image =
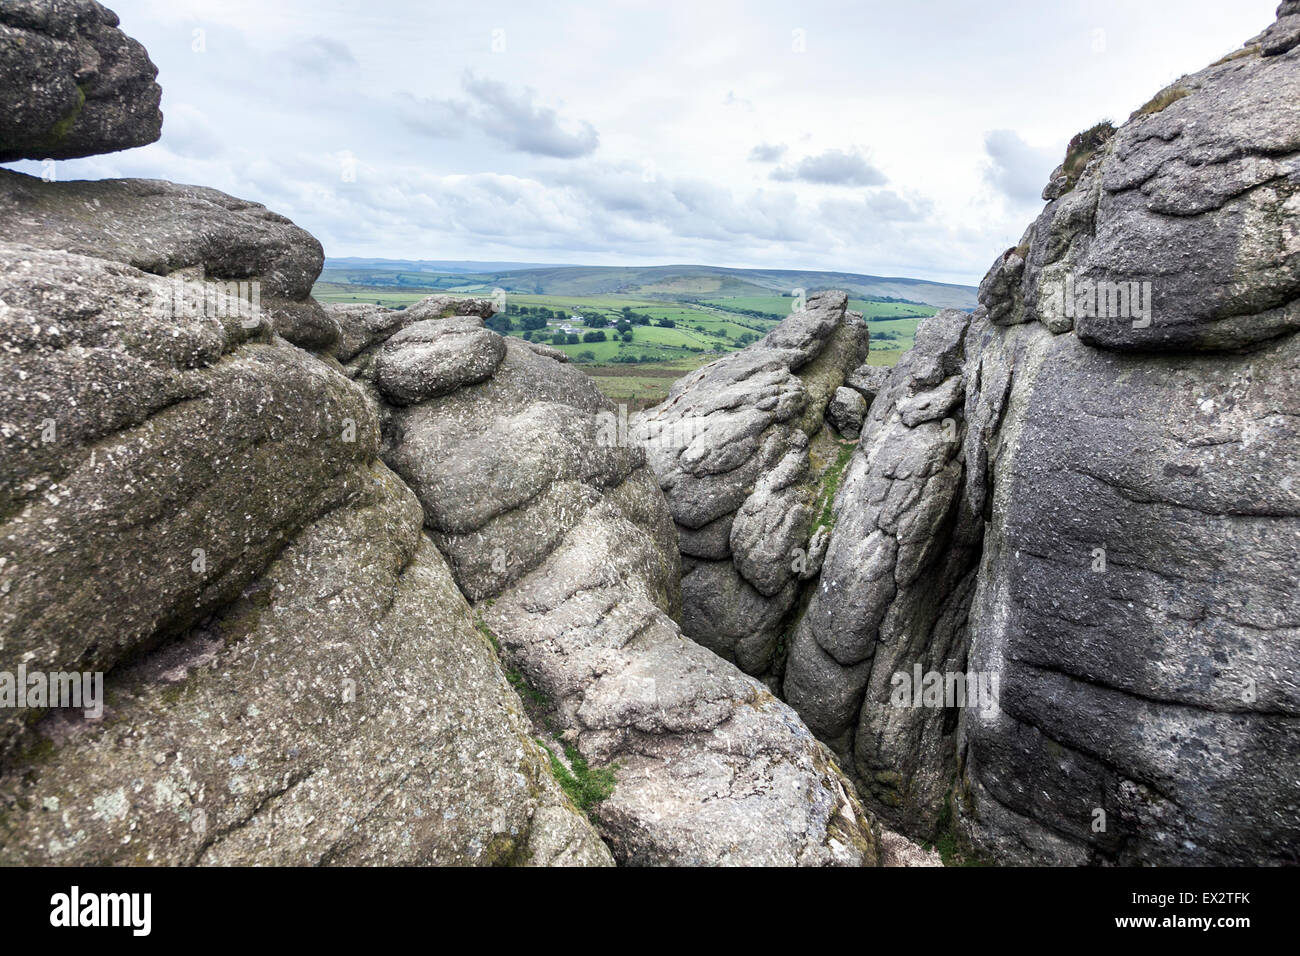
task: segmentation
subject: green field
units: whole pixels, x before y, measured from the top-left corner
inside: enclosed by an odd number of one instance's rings
[[[643,365],[583,365],[584,369],[594,380],[603,393],[616,403],[627,405],[632,412],[660,403],[664,399],[673,383],[679,378],[715,357],[710,356],[699,360],[681,359],[674,362]]]
[[[791,312],[792,297],[779,295],[716,296],[705,300],[688,294],[675,301],[663,295],[648,296],[627,294],[559,295],[509,293],[505,315],[513,325],[505,334],[523,338],[522,320],[531,314],[525,310],[546,309],[552,313],[546,329],[529,330],[528,337],[561,349],[590,374],[609,398],[640,409],[662,400],[674,380],[689,371],[762,337]],[[918,303],[853,299],[850,308],[864,313],[871,331],[870,365],[892,366],[911,345],[918,321],[938,310]],[[390,308],[403,308],[431,294],[467,295],[466,291],[433,284],[419,288],[412,284],[363,285],[367,275],[327,274],[327,281],[317,282],[312,294],[323,303],[375,303]],[[650,324],[632,324],[630,342],[611,326],[603,329],[607,341],[558,344],[552,340],[559,324],[567,324],[580,336],[591,330],[581,318],[602,316],[613,324],[625,319],[625,308],[635,316],[649,318]],[[656,324],[670,319],[674,328]]]
[[[377,304],[392,308],[405,307],[434,293],[434,290],[397,291],[384,287],[365,287],[333,282],[318,282],[313,288],[313,296],[322,303],[360,303]]]

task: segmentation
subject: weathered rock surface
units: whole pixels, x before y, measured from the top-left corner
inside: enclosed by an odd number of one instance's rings
[[[934,849],[927,850],[894,831],[882,829],[880,838],[881,850],[881,865],[887,867],[940,867],[944,865],[940,854]]]
[[[1300,329],[1300,252],[1295,233],[1300,200],[1300,36],[1291,36],[1295,14],[1285,14],[1265,36],[1290,38],[1262,51],[1259,42],[1199,73],[1182,78],[1152,100],[1099,149],[1073,189],[1051,203],[1016,251],[1008,253],[982,284],[980,298],[992,322],[1003,324],[1040,320],[1058,333],[1074,328],[1083,341],[1108,349],[1193,351],[1237,348],[1263,342]],[[1086,291],[1097,282],[1117,286],[1094,308]]]
[[[888,367],[873,366],[864,364],[845,377],[845,386],[854,390],[863,396],[869,407],[884,385],[890,371]]]
[[[60,0],[57,4],[40,0],[3,0],[0,4],[0,163],[23,159],[60,159],[92,155],[152,143],[160,137],[162,116],[158,108],[162,91],[155,81],[157,70],[142,46],[119,30],[117,15],[93,0]]]
[[[0,220],[6,224],[6,240],[123,263],[154,275],[171,276],[182,289],[188,282],[202,294],[204,281],[257,281],[262,312],[282,337],[312,351],[330,346],[338,336],[338,324],[309,294],[325,260],[320,242],[285,218],[256,203],[241,200],[212,189],[153,180],[117,180],[50,182],[12,171],[0,170]]]
[[[56,714],[38,726],[36,739],[0,782],[0,859],[9,864],[462,865],[487,864],[609,864],[612,858],[589,824],[563,797],[513,692],[443,562],[421,530],[422,512],[412,494],[380,463],[365,471],[355,498],[305,527],[238,599],[147,657],[109,674],[109,708],[102,722]]]
[[[484,328],[480,318],[466,317],[422,321],[406,327],[389,339],[378,354],[375,368],[377,385],[385,399],[394,405],[408,405],[451,392],[464,385],[477,383],[491,376],[505,356],[505,343],[503,337]]]
[[[837,389],[827,409],[826,419],[842,437],[853,439],[858,439],[862,428],[868,407],[868,400],[856,390],[846,387]]]
[[[846,460],[847,450],[823,424],[844,377],[864,362],[868,348],[868,329],[859,314],[846,311],[847,296],[840,291],[811,295],[805,309],[791,315],[763,339],[676,382],[664,403],[637,416],[632,431],[644,447],[676,521],[685,570],[683,627],[686,634],[755,675],[769,675],[781,667],[780,641],[800,594],[799,582],[817,573],[809,568],[810,541],[824,522],[821,509]],[[863,399],[851,390],[843,400],[857,408]]]
[[[118,263],[5,243],[0,249],[0,299],[3,519],[0,529],[0,642],[7,671],[107,671],[108,707],[102,720],[73,715],[5,709],[0,796],[0,860],[24,863],[376,863],[609,862],[608,850],[559,790],[516,698],[437,551],[422,533],[423,513],[410,491],[377,462],[380,428],[362,391],[319,359],[232,319],[181,316],[156,308],[156,293],[167,282]]]
[[[683,636],[672,617],[680,612],[679,563],[672,520],[640,448],[628,438],[626,425],[587,376],[529,348],[526,342],[499,338],[504,357],[488,378],[406,406],[384,405],[384,459],[411,485],[424,507],[424,523],[511,662],[544,701],[548,724],[594,767],[616,767],[616,789],[594,812],[601,832],[620,862],[640,864],[875,864],[876,838],[847,781],[794,713],[759,683]],[[424,333],[391,337],[378,360],[399,362],[422,347]],[[462,319],[447,318],[409,327],[407,333],[441,321],[456,329]],[[463,351],[460,357],[468,368],[475,352]]]
[[[962,784],[968,827],[977,844],[1006,859],[1060,862],[1225,863],[1293,863],[1300,840],[1300,785],[1288,771],[1300,762],[1300,590],[1295,586],[1300,557],[1300,418],[1300,343],[1295,336],[1245,355],[1141,356],[1092,349],[1073,336],[1052,337],[1030,326],[1009,335],[976,325],[985,363],[1014,369],[984,473],[971,469],[973,481],[988,486],[992,516],[971,617],[970,669],[1001,675],[1000,707],[966,713],[966,770]]]
[[[340,327],[334,353],[341,362],[349,363],[352,375],[362,368],[369,370],[373,362],[360,362],[356,359],[364,353],[368,358],[377,353],[377,348],[399,331],[417,322],[453,316],[475,316],[486,318],[494,314],[492,303],[485,299],[470,299],[436,295],[427,297],[405,309],[393,309],[367,304],[332,304],[325,307]]]
[[[923,672],[961,668],[966,614],[982,528],[980,519],[963,503],[961,458],[964,424],[951,396],[962,397],[967,314],[949,311],[924,320],[917,329],[915,347],[901,358],[876,400],[836,501],[838,515],[816,590],[795,630],[783,687],[786,700],[839,755],[885,818],[911,832],[929,835],[956,767],[955,713],[939,709],[890,706],[894,674],[921,662]],[[909,415],[917,407],[940,409],[950,417]]]
[[[1162,93],[1047,191],[1051,200],[1018,248],[1001,256],[982,285],[975,316],[946,313],[928,322],[878,395],[836,506],[836,524],[818,588],[796,630],[783,691],[816,733],[833,744],[874,809],[905,832],[928,836],[953,810],[958,830],[977,852],[1017,863],[1221,864],[1296,863],[1300,825],[1300,645],[1300,338],[1297,334],[1297,45],[1290,39],[1298,8],[1284,3],[1277,24],[1245,49]],[[990,699],[914,707],[894,696],[896,679],[931,671],[995,690]],[[1091,308],[1089,282],[1117,283]]]
[[[180,315],[156,306],[167,283],[126,266],[66,253],[4,243],[0,248],[0,408],[4,413],[0,432],[0,628],[6,653],[26,657],[30,668],[52,670],[75,660],[84,669],[105,669],[155,640],[158,633],[183,629],[237,595],[298,528],[352,494],[359,467],[378,450],[379,428],[361,393],[301,350],[244,329],[238,319]]]
[[[564,794],[492,647],[423,526],[424,513],[413,493],[377,459],[381,436],[377,402],[333,361],[302,350],[332,345],[338,326],[309,296],[323,259],[320,244],[283,217],[212,190],[141,181],[50,183],[0,170],[0,645],[6,707],[0,710],[0,864],[610,864],[613,858],[585,815]],[[117,19],[94,3],[0,4],[0,97],[13,97],[13,47],[27,47],[32,115],[4,113],[0,149],[33,126],[70,81],[81,85],[86,107],[61,133],[63,149],[89,151],[132,145],[158,113],[152,69],[139,46],[110,28]],[[99,671],[106,695],[71,708],[41,695],[12,700],[14,674],[62,676]],[[392,379],[418,391],[424,380],[394,366]],[[143,63],[151,92],[134,90]],[[396,324],[428,318],[412,309]]]

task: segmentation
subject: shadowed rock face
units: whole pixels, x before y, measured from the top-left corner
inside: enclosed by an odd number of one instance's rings
[[[424,508],[425,525],[511,662],[545,702],[545,720],[559,737],[551,747],[573,746],[594,766],[616,766],[615,792],[594,811],[599,829],[621,863],[869,865],[877,860],[876,840],[851,788],[807,729],[764,686],[682,635],[672,616],[680,614],[679,567],[672,521],[641,449],[628,437],[626,425],[588,377],[515,339],[504,339],[471,316],[423,320],[386,339],[372,363],[383,424],[385,461],[413,488]],[[439,385],[414,401],[405,390],[389,405],[388,370],[411,367],[439,372]],[[370,310],[335,311],[350,342],[353,323],[380,329],[389,322]],[[481,382],[481,356],[504,355]],[[367,381],[367,352],[355,359],[358,380]],[[435,360],[422,355],[431,341],[439,344]]]
[[[837,499],[838,515],[818,584],[794,632],[783,688],[787,700],[855,773],[859,785],[892,823],[919,834],[932,829],[956,765],[954,714],[931,708],[891,707],[894,674],[922,663],[922,673],[963,668],[965,621],[983,524],[961,499],[965,345],[968,315],[946,311],[919,324],[915,348],[903,356],[877,395]]]
[[[1246,355],[1138,356],[1094,350],[1073,337],[994,330],[977,322],[970,332],[984,343],[984,363],[1012,364],[1012,383],[988,459],[992,516],[971,617],[970,669],[1001,674],[1000,708],[966,713],[968,825],[979,843],[1014,859],[1143,861],[1155,863],[1292,862],[1300,833],[1300,787],[1291,771],[1300,759],[1300,593],[1300,497],[1294,487],[1300,464],[1300,345],[1295,335]],[[1106,831],[1092,830],[1098,809],[1105,813]]]
[[[837,503],[837,522],[817,592],[797,628],[784,688],[790,704],[848,761],[872,807],[913,834],[933,832],[950,798],[962,833],[980,851],[1014,863],[1294,863],[1300,832],[1300,652],[1300,354],[1297,335],[1297,77],[1298,7],[1288,2],[1274,26],[1240,53],[1176,84],[1103,143],[1076,179],[1053,182],[1045,212],[985,278],[975,316],[941,315],[951,334],[923,336],[882,386]],[[891,681],[915,668],[998,680],[993,706],[913,708],[892,700]],[[1060,292],[1100,281],[1138,284],[1133,311],[1065,310]]]
[[[157,70],[140,44],[118,30],[118,16],[93,0],[3,0],[0,4],[0,163],[23,159],[61,159],[93,155],[152,143],[160,137],[162,116],[158,108],[162,91],[155,81]]]
[[[676,522],[683,561],[683,629],[687,635],[754,675],[776,677],[784,661],[778,644],[800,595],[800,583],[816,575],[826,533],[819,512],[848,452],[838,433],[822,426],[844,378],[867,358],[868,330],[860,315],[847,311],[844,292],[818,293],[758,343],[708,365],[675,384],[664,403],[636,417],[633,433],[643,444]],[[840,423],[849,438],[856,438],[853,413],[863,411],[864,400],[849,390]]]
[[[987,507],[991,516],[970,622],[972,670],[1001,673],[1000,708],[966,712],[965,825],[977,844],[1010,859],[1171,863],[1294,863],[1300,839],[1300,784],[1287,769],[1300,764],[1300,428],[1300,368],[1295,331],[1300,328],[1300,112],[1300,40],[1296,4],[1283,4],[1278,22],[1239,54],[1175,84],[1177,98],[1163,97],[1120,129],[1090,163],[1073,192],[1048,206],[1026,237],[1027,259],[1020,288],[990,304],[989,312],[1042,318],[1043,324],[1004,329],[977,315],[968,334],[968,355],[980,372],[968,394],[967,477],[973,507]],[[1151,283],[1153,309],[1146,315],[1077,315],[1073,334],[1043,306],[1065,276]]]

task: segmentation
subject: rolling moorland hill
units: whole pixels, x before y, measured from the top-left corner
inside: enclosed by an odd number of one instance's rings
[[[662,401],[672,381],[714,359],[758,340],[799,307],[803,296],[835,288],[850,292],[849,308],[861,312],[870,326],[872,364],[890,366],[912,345],[917,322],[946,307],[970,311],[975,307],[976,288],[911,279],[828,272],[731,269],[697,265],[638,267],[564,266],[534,264],[357,258],[327,259],[312,294],[327,304],[373,304],[402,309],[433,293],[464,297],[497,296],[502,313],[492,325],[496,331],[554,345],[593,377],[607,396],[638,409]],[[588,330],[607,328],[610,332],[588,337]]]
[[[320,281],[377,286],[410,286],[470,294],[485,294],[498,287],[509,293],[578,296],[619,294],[676,298],[682,296],[764,296],[789,294],[798,287],[810,292],[841,288],[857,298],[899,300],[945,308],[972,309],[977,305],[975,287],[932,282],[927,280],[821,271],[737,269],[699,265],[670,265],[645,267],[555,266],[524,264],[327,258]]]

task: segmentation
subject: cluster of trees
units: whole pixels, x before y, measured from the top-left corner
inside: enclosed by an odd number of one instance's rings
[[[645,326],[650,325],[653,319],[650,315],[636,312],[626,305],[621,311],[624,321],[631,325],[640,325]]]
[[[520,328],[531,330],[544,328],[548,321],[564,319],[566,315],[562,312],[539,306],[535,307],[523,306],[508,302],[505,310],[506,314],[520,317]]]
[[[636,312],[626,305],[621,311],[623,318],[619,324],[620,328],[625,323],[630,326],[640,325],[645,326],[654,325],[665,328],[676,328],[676,321],[667,317],[656,319],[648,314]]]
[[[486,326],[504,335],[518,328],[524,340],[567,346],[614,341],[629,344],[635,340],[634,326],[679,327],[678,321],[666,316],[658,319],[624,306],[619,316],[612,318],[599,313],[583,314],[574,313],[588,328],[583,332],[550,331],[547,326],[548,321],[562,321],[570,316],[566,311],[507,303],[505,311],[485,320]],[[618,363],[659,362],[661,357],[622,353],[610,360]],[[700,333],[726,339],[731,338],[727,329],[710,330],[700,325],[683,324],[683,328],[691,328]],[[734,341],[739,348],[760,339],[760,332],[741,333]],[[694,346],[676,346],[678,350],[691,353],[704,353],[708,348]],[[873,338],[895,338],[891,333],[877,333],[873,331]],[[585,350],[579,357],[588,354]]]
[[[785,313],[744,308],[730,305],[723,305],[716,303],[710,303],[710,307],[733,314],[762,319],[782,318]]]
[[[551,310],[545,306],[524,306],[511,302],[506,302],[506,315],[516,315],[522,319],[542,319],[542,326],[554,319],[563,319],[565,313]],[[542,327],[537,325],[524,325],[524,329],[536,329]]]

